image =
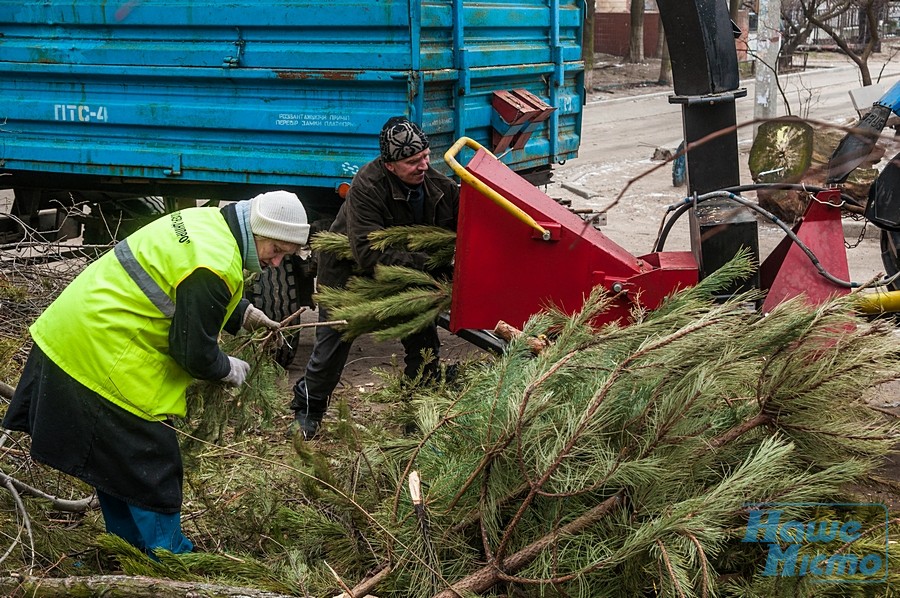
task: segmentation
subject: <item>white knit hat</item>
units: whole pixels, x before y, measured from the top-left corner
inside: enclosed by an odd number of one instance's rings
[[[272,191],[258,195],[250,200],[250,227],[253,234],[262,237],[283,241],[300,245],[305,245],[308,239],[310,227],[308,223],[306,211],[297,195],[286,191]]]

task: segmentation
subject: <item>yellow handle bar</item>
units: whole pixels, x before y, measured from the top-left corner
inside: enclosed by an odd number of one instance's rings
[[[445,161],[464,183],[469,185],[496,204],[508,213],[540,233],[543,240],[550,240],[551,233],[541,226],[529,215],[470,173],[456,160],[456,156],[465,145],[475,150],[483,149],[493,158],[493,154],[473,139],[466,137],[460,137],[444,154]]]

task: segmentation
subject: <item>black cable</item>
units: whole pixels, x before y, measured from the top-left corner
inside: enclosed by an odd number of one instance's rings
[[[840,279],[832,275],[822,266],[817,257],[797,236],[785,222],[767,210],[748,200],[730,191],[724,190],[686,198],[677,204],[670,205],[666,213],[675,212],[672,216],[662,224],[658,238],[654,248],[654,252],[662,251],[666,239],[675,221],[685,212],[695,205],[714,198],[723,198],[732,200],[764,216],[782,229],[788,238],[800,248],[807,256],[820,275],[836,285],[848,288],[858,288],[863,286],[859,283]],[[889,285],[900,276],[900,271],[892,277],[870,284],[870,288]],[[745,187],[751,187],[762,188],[757,185],[736,186],[729,189],[737,189]],[[795,186],[808,191],[814,188],[807,186],[799,185]],[[762,184],[770,189],[772,184]]]
[[[816,194],[823,191],[836,190],[835,188],[817,186],[795,183],[755,183],[723,188],[720,190],[739,194],[745,191],[756,191],[761,189],[782,190],[795,190],[808,192],[811,194]],[[863,207],[855,198],[841,191],[840,196],[843,202],[852,204],[859,207]]]
[[[691,201],[688,203],[675,204],[669,207],[664,215],[653,251],[654,253],[663,251],[664,244],[672,227],[679,217],[689,210],[693,205],[693,198],[686,198],[682,201]],[[666,221],[666,214],[674,211],[675,213]]]

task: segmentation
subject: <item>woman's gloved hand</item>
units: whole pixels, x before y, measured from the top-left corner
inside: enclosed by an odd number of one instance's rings
[[[250,364],[243,360],[232,356],[228,356],[230,367],[228,375],[221,379],[224,383],[238,387],[243,384],[250,369]]]
[[[249,331],[253,331],[262,328],[267,328],[271,330],[277,330],[281,324],[271,319],[261,310],[250,303],[244,313],[242,323],[242,328]]]

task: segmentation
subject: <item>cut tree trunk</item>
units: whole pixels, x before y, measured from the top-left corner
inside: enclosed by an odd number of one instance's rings
[[[113,598],[217,598],[293,598],[290,596],[268,591],[195,582],[185,582],[140,576],[109,576],[50,578],[15,576],[0,578],[0,595],[13,597],[44,598],[90,598],[94,597]]]
[[[543,537],[504,559],[502,565],[490,564],[478,570],[456,583],[452,587],[437,594],[433,598],[457,598],[468,593],[483,593],[502,580],[502,575],[514,575],[532,562],[547,548],[561,537],[581,531],[593,525],[608,514],[613,508],[621,504],[625,492],[619,491],[579,517],[554,532]]]

